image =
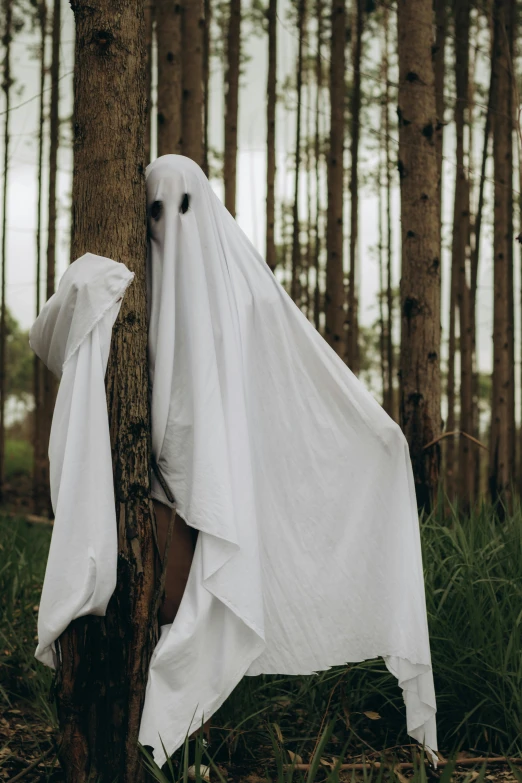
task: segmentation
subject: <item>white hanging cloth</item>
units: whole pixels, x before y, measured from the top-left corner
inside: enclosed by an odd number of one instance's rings
[[[187,585],[175,622],[164,627],[151,661],[139,741],[152,746],[157,763],[178,748],[186,736],[217,710],[245,674],[309,674],[334,666],[381,656],[403,690],[409,734],[432,750],[436,750],[435,701],[426,615],[418,517],[408,446],[401,431],[295,306],[213,191],[199,166],[183,156],[165,155],[147,168],[147,196],[149,211],[149,353],[152,388],[152,450],[175,500],[179,515],[200,532]],[[62,627],[49,604],[39,625],[48,629]],[[93,524],[81,507],[75,507],[74,526]],[[45,578],[59,583],[61,560],[55,559]],[[152,496],[171,506],[155,477]],[[99,562],[111,579],[115,578],[115,565]],[[72,421],[59,431],[70,440]],[[83,468],[89,474],[97,468],[88,459]],[[38,645],[52,646],[52,632]],[[68,589],[80,596],[80,580]],[[107,511],[103,524],[116,526]]]
[[[70,266],[62,277],[57,291],[44,306],[30,332],[30,345],[47,367],[61,380],[54,410],[49,446],[51,498],[55,517],[38,616],[38,644],[35,656],[43,663],[55,669],[57,662],[55,642],[73,619],[90,614],[103,615],[116,584],[117,556],[117,537],[110,440],[104,379],[108,358],[112,330],[124,293],[134,276],[124,265],[102,257],[87,253]]]

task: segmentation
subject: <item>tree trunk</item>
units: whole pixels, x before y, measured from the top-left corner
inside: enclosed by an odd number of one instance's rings
[[[433,59],[436,105],[437,119],[440,130],[435,139],[438,171],[438,180],[442,183],[442,167],[444,115],[445,107],[444,89],[445,79],[446,19],[446,0],[433,0],[433,4],[435,17],[435,41],[433,49]]]
[[[471,256],[470,307],[471,311],[474,365],[473,380],[473,436],[479,439],[480,433],[479,410],[479,376],[476,358],[476,305],[479,267],[481,230],[484,204],[484,192],[489,145],[491,133],[491,119],[493,107],[494,90],[493,81],[493,68],[491,68],[488,95],[488,101],[484,126],[479,188],[476,212],[473,228],[474,243]],[[474,495],[479,495],[481,482],[481,454],[478,448],[475,453]],[[494,42],[492,37],[491,54],[494,49]]]
[[[267,184],[266,207],[266,262],[273,272],[276,265],[275,230],[275,188],[276,166],[275,141],[277,86],[277,0],[270,0],[267,12],[268,28],[268,66],[267,89]]]
[[[235,217],[236,205],[236,176],[238,125],[238,109],[240,58],[240,35],[241,13],[241,0],[229,0],[229,20],[226,47],[227,64],[225,82],[225,113],[224,136],[224,195],[225,205],[231,214]]]
[[[315,170],[316,204],[315,211],[314,254],[315,279],[314,296],[314,322],[316,329],[320,329],[321,296],[320,277],[321,237],[320,236],[321,212],[320,184],[321,180],[321,129],[320,125],[321,107],[321,98],[323,86],[322,55],[323,15],[323,0],[316,0],[315,6],[316,10],[317,32],[315,67],[316,91],[315,116],[315,129],[314,148]]]
[[[56,247],[57,201],[56,191],[57,177],[57,162],[60,139],[60,128],[59,109],[61,14],[61,0],[54,0],[53,5],[52,37],[51,82],[49,133],[50,137],[49,151],[48,220],[46,264],[46,300],[50,298],[55,291]],[[49,442],[50,433],[57,388],[56,378],[47,367],[42,367],[42,395],[43,399],[42,412],[42,433],[43,443],[47,446]],[[45,472],[42,477],[45,481],[45,485],[49,486],[49,462],[46,454],[44,465]],[[49,497],[47,511],[52,516],[52,509]]]
[[[331,11],[330,99],[330,143],[327,162],[327,188],[328,194],[326,243],[327,247],[326,287],[325,296],[325,338],[340,356],[344,357],[345,346],[344,327],[345,320],[344,305],[343,246],[343,183],[344,163],[343,159],[344,147],[344,106],[345,86],[344,82],[345,62],[346,13],[344,0],[332,0]]]
[[[5,49],[3,75],[3,88],[5,97],[4,118],[3,202],[2,215],[2,245],[1,268],[1,281],[0,292],[1,296],[0,325],[0,502],[3,498],[5,477],[5,417],[6,395],[6,352],[7,340],[6,327],[7,323],[6,314],[6,275],[7,255],[6,251],[7,231],[7,207],[10,125],[11,69],[12,13],[12,0],[4,0],[3,4],[4,16],[4,27],[3,42]]]
[[[203,162],[202,167],[205,174],[209,177],[209,101],[210,79],[211,41],[212,7],[211,0],[204,0],[204,18],[203,41],[203,149]]]
[[[393,313],[392,266],[393,259],[391,203],[392,193],[392,165],[390,143],[389,107],[391,102],[390,93],[389,62],[389,8],[385,5],[384,12],[384,51],[383,66],[385,77],[385,95],[384,118],[386,168],[386,215],[387,237],[386,243],[387,249],[387,281],[386,290],[387,312],[386,346],[387,358],[387,395],[384,408],[392,418],[397,419],[394,391],[395,367],[393,341]]]
[[[455,0],[455,29],[458,33],[455,40],[455,70],[456,92],[455,115],[456,137],[456,174],[453,237],[453,252],[455,267],[458,273],[457,298],[459,311],[460,349],[460,433],[472,434],[472,350],[473,346],[468,266],[470,257],[470,186],[468,174],[465,167],[465,154],[464,143],[465,123],[469,116],[468,106],[469,88],[469,62],[470,0]],[[459,446],[458,495],[467,507],[470,503],[473,489],[473,453],[470,439],[461,435],[458,442]]]
[[[35,353],[33,360],[33,387],[34,397],[33,432],[33,513],[37,514],[48,513],[50,504],[49,495],[47,445],[45,438],[45,432],[42,428],[43,405],[42,392],[44,366]],[[47,9],[46,0],[41,0],[38,9],[41,39],[40,52],[40,94],[39,117],[38,158],[38,194],[36,240],[36,302],[35,315],[38,316],[41,306],[41,249],[43,184],[42,180],[43,164],[44,131],[45,111],[45,51],[47,20]]]
[[[352,60],[353,64],[353,81],[351,97],[351,145],[350,194],[351,213],[350,218],[349,278],[347,349],[346,353],[347,363],[356,375],[359,371],[358,316],[358,300],[356,267],[357,261],[358,231],[358,164],[360,129],[361,88],[361,63],[365,0],[357,0],[354,5],[355,19],[355,31]]]
[[[145,133],[145,162],[147,166],[151,159],[151,117],[152,95],[152,50],[155,8],[153,0],[146,0],[144,9],[145,27],[146,70],[146,81],[145,79],[147,101],[146,106]]]
[[[158,155],[171,154],[181,154],[182,148],[182,73],[184,63],[189,66],[191,61],[186,61],[182,56],[181,23],[181,8],[180,3],[169,0],[156,0],[156,31],[158,58],[157,117],[158,137]]]
[[[72,5],[76,22],[74,94],[74,167],[72,205],[72,259],[89,251],[123,261],[137,276],[125,295],[114,329],[106,381],[113,460],[119,545],[117,586],[105,618],[91,616],[75,620],[60,639],[61,664],[55,685],[61,733],[60,758],[68,783],[112,783],[116,778],[122,783],[137,783],[145,779],[139,760],[137,739],[150,658],[157,639],[157,620],[151,610],[155,590],[153,522],[149,493],[150,433],[148,402],[147,332],[145,266],[146,231],[144,166],[145,94],[145,37],[143,0],[77,0]]]
[[[182,24],[183,62],[191,66],[183,68],[182,82],[183,86],[182,121],[182,151],[184,155],[192,159],[201,166],[203,162],[204,151],[203,142],[203,35],[205,20],[202,0],[182,0]]]
[[[401,227],[402,241],[400,394],[401,398],[401,421],[410,449],[418,503],[423,508],[430,509],[438,486],[440,458],[440,443],[430,444],[440,436],[441,419],[440,408],[440,191],[438,179],[435,139],[440,130],[437,126],[433,67],[431,58],[432,44],[431,26],[432,14],[431,0],[398,0],[399,102],[398,109],[399,131],[399,169],[401,180]]]
[[[294,301],[299,304],[300,294],[299,278],[302,266],[301,253],[299,207],[299,185],[301,154],[301,117],[303,70],[303,54],[305,31],[306,0],[298,0],[298,52],[296,80],[297,105],[296,116],[295,161],[293,213],[292,254],[292,265],[291,296]]]
[[[378,300],[379,322],[379,349],[380,367],[382,390],[382,403],[384,408],[387,398],[387,390],[386,386],[387,380],[386,355],[386,327],[384,315],[384,254],[383,187],[382,167],[383,147],[383,140],[381,136],[379,143],[377,183],[378,196],[377,200],[378,206],[378,271],[379,277]],[[386,109],[384,101],[384,95],[381,95],[381,121],[382,119],[382,114]]]
[[[510,483],[514,476],[513,443],[514,420],[512,414],[513,376],[511,365],[512,357],[513,326],[511,314],[513,305],[512,269],[512,240],[513,236],[512,195],[512,122],[513,112],[512,48],[514,0],[494,0],[495,43],[492,62],[495,109],[492,118],[494,175],[494,302],[492,403],[489,478],[490,491],[493,500],[501,500],[509,504],[511,496]]]

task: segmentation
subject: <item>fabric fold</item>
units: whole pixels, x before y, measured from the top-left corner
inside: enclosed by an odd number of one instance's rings
[[[116,583],[117,555],[117,536],[110,439],[104,379],[113,325],[120,309],[121,299],[134,276],[124,265],[93,254],[86,254],[71,265],[63,275],[57,291],[43,308],[30,333],[31,347],[54,374],[61,378],[53,417],[49,447],[51,496],[55,518],[38,615],[38,645],[34,656],[43,663],[54,668],[57,664],[56,640],[74,619],[87,615],[104,615]]]

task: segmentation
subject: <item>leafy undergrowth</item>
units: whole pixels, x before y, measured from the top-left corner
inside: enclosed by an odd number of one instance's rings
[[[401,693],[380,659],[334,669],[309,677],[246,677],[213,719],[210,752],[213,780],[234,783],[341,781],[398,782],[501,780],[522,782],[521,767],[505,764],[466,766],[442,765],[436,772],[420,762],[417,748],[407,738]],[[501,523],[487,506],[469,516],[460,515],[454,510],[442,510],[422,522],[426,591],[438,704],[439,743],[448,758],[501,755],[519,758],[522,748],[522,515],[520,509]],[[6,517],[0,519],[0,775],[0,780],[9,780],[27,769],[23,781],[63,781],[55,754],[56,718],[49,697],[52,673],[34,660],[37,608],[50,537],[49,528]],[[151,780],[172,781],[187,778],[181,750],[162,772],[143,756],[151,771]],[[338,768],[341,762],[373,765],[345,770]],[[299,769],[301,763],[315,766]]]

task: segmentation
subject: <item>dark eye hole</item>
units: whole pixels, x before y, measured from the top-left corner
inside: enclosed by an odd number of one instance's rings
[[[184,214],[186,213],[189,207],[189,202],[190,198],[188,193],[185,193],[181,202],[180,208],[180,212]]]
[[[161,201],[155,201],[152,205],[150,209],[150,215],[153,220],[158,221],[161,216],[163,210],[163,206]]]

